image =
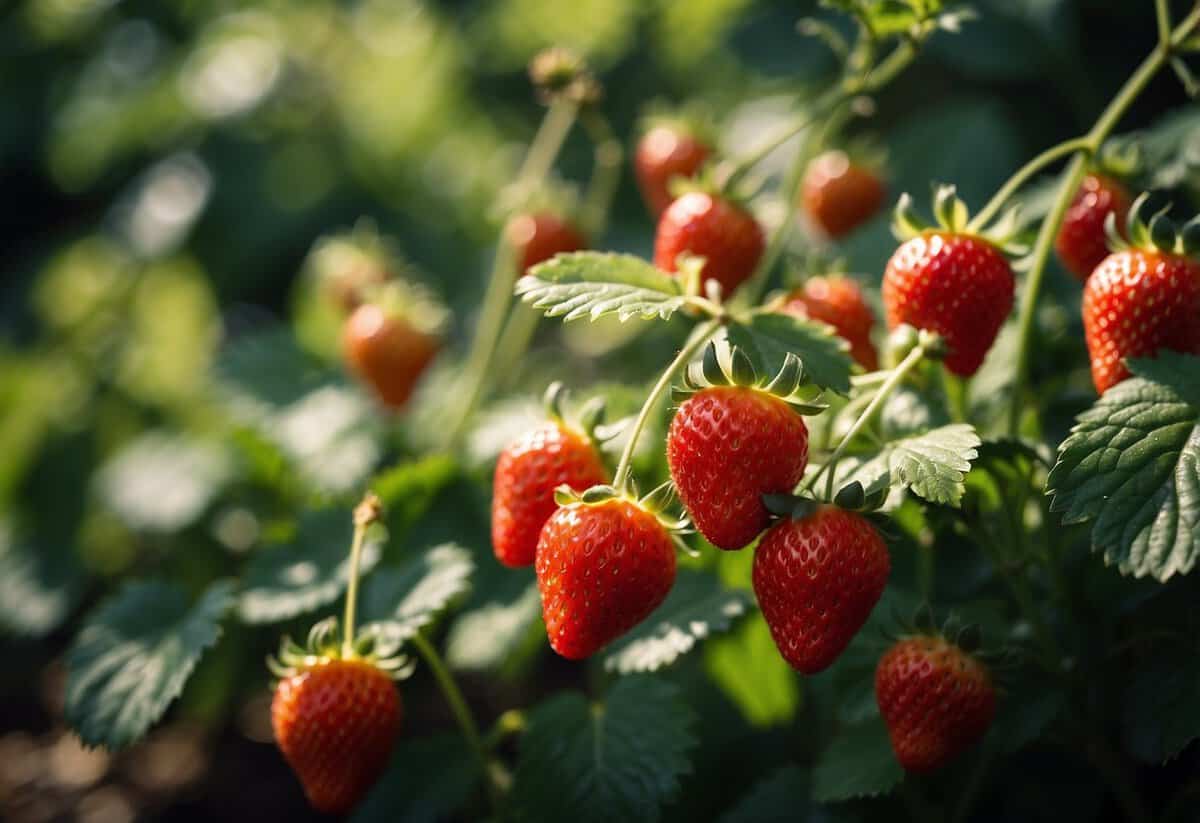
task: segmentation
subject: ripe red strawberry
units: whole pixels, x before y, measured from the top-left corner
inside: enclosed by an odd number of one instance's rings
[[[935,332],[943,337],[948,348],[945,365],[954,374],[969,377],[977,371],[1012,307],[1014,294],[1014,277],[1008,261],[998,248],[979,236],[945,231],[925,231],[902,244],[891,257],[884,276],[882,291],[889,329],[905,324]]]
[[[538,212],[515,216],[507,225],[507,236],[515,251],[520,272],[524,273],[531,267],[558,254],[585,249],[588,242],[571,223],[550,212]]]
[[[851,346],[851,356],[868,371],[873,371],[879,367],[877,353],[870,337],[875,318],[873,313],[865,301],[860,288],[853,280],[845,277],[818,277],[809,278],[802,287],[791,292],[784,306],[786,312],[822,321],[834,327]]]
[[[780,655],[794,668],[806,674],[818,673],[832,664],[862,627],[882,594],[890,573],[890,559],[885,543],[870,522],[858,514],[824,504],[803,519],[784,519],[769,529],[755,550],[752,576],[753,588]]]
[[[1152,249],[1130,248],[1111,254],[1099,264],[1084,286],[1082,307],[1085,336],[1089,352],[1093,379],[1097,392],[1101,394],[1130,375],[1122,358],[1153,356],[1161,347],[1200,355],[1200,263],[1188,257]]]
[[[918,636],[902,640],[887,651],[878,663],[875,678],[875,693],[880,712],[887,726],[893,749],[902,767],[909,771],[920,773],[936,770],[982,738],[990,726],[995,713],[996,696],[988,670],[982,663],[953,644],[940,637]]]
[[[652,128],[643,135],[637,145],[634,159],[635,173],[644,200],[653,216],[658,217],[666,209],[673,199],[669,191],[669,182],[676,176],[690,178],[696,174],[710,154],[710,148],[694,136],[678,126],[662,124]]]
[[[596,450],[586,436],[553,419],[520,437],[503,450],[496,465],[493,487],[492,522],[492,542],[495,556],[503,564],[512,568],[534,564],[539,535],[547,520],[557,508],[553,491],[563,483],[580,492],[608,481],[606,469]]]
[[[1124,227],[1131,204],[1131,198],[1126,188],[1118,181],[1109,177],[1094,173],[1086,176],[1065,217],[1056,239],[1056,251],[1064,266],[1080,280],[1085,281],[1096,267],[1109,253],[1104,223],[1110,213],[1115,213],[1117,227]]]
[[[352,809],[372,787],[387,765],[401,721],[401,703],[399,694],[390,676],[366,660],[322,659],[279,681],[273,700],[271,714],[275,738],[286,760],[296,773],[312,806],[323,813],[344,814]]]
[[[662,214],[657,228],[654,263],[665,272],[676,272],[676,258],[684,252],[707,258],[702,273],[706,280],[715,280],[721,285],[723,294],[727,297],[743,282],[751,276],[763,252],[764,244],[761,228],[751,215],[736,205],[718,196],[693,190],[673,201]]]
[[[812,160],[806,169],[802,183],[802,201],[805,211],[825,234],[832,238],[839,238],[849,233],[875,215],[885,203],[886,191],[882,181],[873,170],[852,162],[845,152],[834,150],[822,154]]]
[[[595,504],[575,503],[559,508],[544,525],[537,548],[536,572],[548,637],[553,650],[567,659],[584,659],[641,622],[662,603],[673,585],[676,571],[675,547],[666,529],[652,513],[628,499],[614,498]]]
[[[761,495],[769,493],[790,493],[801,480],[808,461],[808,431],[803,419],[781,398],[754,388],[739,386],[714,386],[695,393],[681,405],[670,426],[667,442],[667,454],[670,473],[681,500],[699,531],[713,544],[725,550],[737,550],[749,544],[768,524],[769,514]]]
[[[348,317],[343,328],[343,349],[347,365],[369,385],[382,403],[393,410],[402,408],[410,396],[418,379],[439,351],[439,338],[431,331],[436,327],[432,317],[419,317],[397,311],[385,303],[363,303]],[[433,312],[418,306],[419,311]]]

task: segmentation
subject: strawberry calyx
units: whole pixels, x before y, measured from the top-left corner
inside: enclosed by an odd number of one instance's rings
[[[1159,195],[1145,191],[1134,202],[1129,211],[1126,226],[1126,237],[1122,236],[1117,226],[1115,212],[1110,212],[1105,221],[1105,230],[1110,250],[1114,252],[1135,249],[1168,255],[1194,258],[1200,255],[1200,216],[1194,217],[1181,227],[1167,215],[1173,204]]]
[[[690,364],[683,374],[683,385],[672,387],[672,401],[680,404],[694,394],[705,389],[717,387],[736,387],[752,389],[775,397],[789,404],[796,413],[803,415],[816,415],[828,408],[828,404],[820,401],[821,393],[811,382],[800,359],[793,353],[787,353],[778,372],[769,379],[760,376],[751,359],[741,348],[723,338],[709,343],[701,360]]]
[[[393,278],[382,285],[366,292],[364,304],[376,307],[384,318],[402,320],[416,330],[432,337],[440,337],[445,331],[450,321],[450,312],[434,293],[422,284],[401,278]]]
[[[1012,206],[988,226],[976,229],[970,228],[970,213],[966,205],[957,195],[955,185],[942,183],[935,188],[933,208],[934,222],[929,222],[915,213],[913,197],[907,193],[901,195],[895,208],[892,226],[893,235],[902,242],[924,234],[940,231],[956,235],[973,236],[995,247],[1007,255],[1018,256],[1028,253],[1030,247],[1018,238],[1022,228],[1019,205]]]
[[[528,72],[541,100],[548,104],[560,100],[566,100],[582,107],[598,103],[603,98],[603,87],[589,68],[585,60],[574,51],[556,46],[544,50],[533,57],[529,64]]]
[[[923,602],[909,616],[894,615],[895,630],[885,632],[886,638],[893,643],[920,638],[954,647],[992,669],[1003,666],[1012,661],[1012,650],[985,644],[982,629],[979,624],[964,619],[954,611],[939,620],[929,602]]]
[[[612,438],[617,432],[610,427],[605,427],[606,399],[596,395],[577,408],[569,411],[565,407],[570,393],[561,381],[554,381],[547,388],[543,397],[543,405],[550,419],[561,426],[576,432],[593,445]]]
[[[554,501],[561,507],[580,505],[603,505],[616,500],[622,500],[638,507],[656,519],[674,539],[693,532],[690,520],[685,516],[677,516],[671,511],[677,501],[674,484],[668,480],[653,489],[644,496],[639,496],[635,487],[626,493],[611,485],[604,484],[593,486],[579,493],[566,484],[555,488]],[[690,548],[683,546],[690,554]]]
[[[357,661],[372,665],[397,681],[405,679],[414,672],[415,660],[399,652],[403,638],[395,632],[389,632],[385,624],[373,624],[363,627],[348,647],[341,641],[338,618],[329,617],[311,626],[305,645],[301,646],[285,635],[282,639],[277,655],[267,657],[266,666],[277,680],[283,680],[335,660]]]

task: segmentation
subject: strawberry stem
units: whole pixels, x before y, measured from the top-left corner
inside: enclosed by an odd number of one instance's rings
[[[1009,434],[1015,437],[1019,431],[1022,412],[1027,406],[1026,384],[1028,376],[1030,350],[1037,304],[1050,251],[1066,213],[1084,176],[1087,154],[1094,155],[1130,106],[1159,71],[1168,64],[1175,50],[1190,34],[1200,20],[1200,5],[1196,6],[1174,29],[1169,29],[1164,3],[1156,3],[1160,32],[1160,42],[1130,77],[1102,113],[1086,136],[1084,146],[1076,150],[1074,159],[1062,175],[1054,203],[1041,226],[1032,254],[1018,320],[1018,347],[1015,376],[1009,415]]]
[[[668,388],[676,373],[689,362],[719,328],[720,320],[711,319],[693,330],[691,337],[668,366],[650,392],[630,430],[628,439],[622,452],[614,478],[614,485],[618,492],[626,492],[628,488],[633,458],[637,442],[658,400]]]
[[[1032,159],[1016,172],[1009,179],[967,225],[966,230],[971,233],[978,233],[993,219],[1012,196],[1035,174],[1051,163],[1075,152],[1091,153],[1091,141],[1086,135],[1068,140],[1047,149]]]
[[[349,659],[354,657],[354,650],[356,611],[362,549],[367,528],[379,519],[381,512],[381,504],[379,499],[373,492],[367,492],[354,511],[354,531],[350,554],[349,574],[343,623],[342,658]]]

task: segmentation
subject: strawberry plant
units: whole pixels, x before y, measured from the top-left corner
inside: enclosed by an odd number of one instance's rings
[[[1165,101],[1198,88],[1188,61],[1200,48],[1200,4],[1159,1],[1109,13],[1149,34],[1147,53],[1111,97],[1055,102],[1091,124],[1021,163],[1021,145],[1061,131],[1035,118],[1022,138],[993,104],[937,103],[983,80],[1032,98],[1086,61],[1052,47],[1061,2],[1037,13],[994,1],[970,9],[945,0],[824,0],[792,31],[794,8],[762,18],[701,4],[626,5],[484,4],[462,31],[431,6],[370,1],[208,15],[200,10],[148,10],[107,33],[103,52],[45,139],[57,187],[92,192],[147,152],[174,146],[117,199],[102,228],[46,259],[31,283],[29,349],[4,348],[0,545],[0,628],[12,650],[4,687],[14,696],[0,738],[0,816],[14,819],[195,817],[382,820],[984,820],[1193,821],[1200,806],[1200,665],[1196,647],[1200,505],[1200,116],[1192,104],[1164,114]],[[205,271],[182,239],[248,188],[253,165],[276,196],[276,223],[228,220]],[[306,238],[281,278],[294,290],[278,321],[234,274],[276,257],[287,234]],[[804,59],[754,78],[707,31],[758,47],[777,36]],[[32,4],[21,25],[68,46],[105,16]],[[390,216],[310,241],[315,227],[340,224],[351,188]],[[198,20],[198,46],[167,66],[154,55]],[[649,18],[656,70],[630,60]],[[212,175],[224,152],[259,158]],[[659,90],[691,90],[693,101],[649,100]]]

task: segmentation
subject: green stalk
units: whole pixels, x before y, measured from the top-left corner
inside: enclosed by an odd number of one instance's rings
[[[718,319],[711,319],[693,330],[691,338],[684,346],[662,374],[648,395],[630,431],[628,440],[622,452],[614,477],[614,486],[620,492],[627,491],[636,444],[657,402],[669,386],[676,373],[690,361],[716,331],[721,323]]]
[[[980,211],[972,218],[967,227],[968,231],[976,232],[986,226],[1012,196],[1035,174],[1046,166],[1067,155],[1080,151],[1091,152],[1091,140],[1086,136],[1065,141],[1042,152],[1015,173]]]
[[[1052,208],[1043,222],[1036,241],[1018,318],[1018,349],[1015,378],[1009,414],[1009,433],[1014,437],[1018,434],[1022,409],[1026,401],[1029,358],[1037,304],[1050,251],[1063,219],[1084,176],[1087,154],[1095,155],[1130,106],[1151,80],[1168,62],[1174,50],[1190,33],[1200,19],[1200,5],[1197,5],[1177,27],[1160,40],[1159,44],[1135,71],[1102,113],[1084,139],[1085,143],[1076,153],[1073,160],[1063,174]],[[1165,18],[1160,8],[1160,32]]]
[[[381,512],[379,497],[369,491],[356,507],[353,514],[354,530],[350,552],[349,573],[343,619],[342,657],[347,659],[353,658],[356,627],[356,616],[357,596],[359,585],[361,558],[366,532],[369,526],[378,520]]]
[[[614,135],[607,119],[594,110],[587,110],[581,116],[581,122],[594,145],[593,154],[593,168],[581,209],[581,227],[586,235],[594,240],[604,233],[613,198],[620,180],[623,158],[621,143]]]

